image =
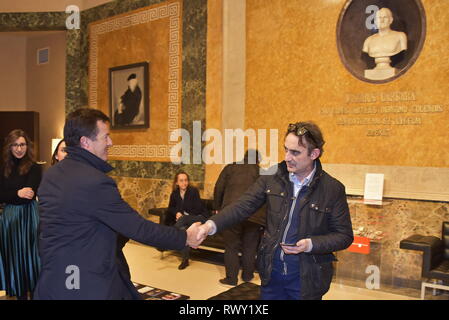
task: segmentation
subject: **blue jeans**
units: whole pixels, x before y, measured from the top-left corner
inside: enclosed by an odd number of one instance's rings
[[[261,286],[261,300],[301,300],[301,296],[300,292],[301,287],[300,282],[300,276],[299,269],[286,275],[282,275],[282,269],[275,261],[271,275],[271,278],[268,284],[264,286]]]

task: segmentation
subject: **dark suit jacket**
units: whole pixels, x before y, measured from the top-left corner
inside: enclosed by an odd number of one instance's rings
[[[173,227],[162,226],[144,219],[121,198],[115,182],[104,173],[113,169],[107,163],[86,150],[76,147],[67,147],[68,155],[65,159],[46,171],[38,191],[40,220],[39,248],[42,266],[41,273],[34,294],[34,299],[131,299],[136,297],[136,291],[117,257],[117,234],[149,245],[176,250],[184,249],[186,242],[186,233]],[[79,289],[76,289],[76,274],[75,270],[79,270]]]

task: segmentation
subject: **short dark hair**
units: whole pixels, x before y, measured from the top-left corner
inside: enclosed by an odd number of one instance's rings
[[[310,122],[300,122],[289,124],[285,137],[290,133],[294,134],[299,137],[299,145],[307,148],[309,156],[313,149],[317,148],[320,150],[320,154],[318,158],[324,153],[323,146],[325,143],[322,133],[319,127],[313,122],[309,121]],[[306,145],[303,144],[302,136],[306,140]]]
[[[64,139],[67,147],[73,147],[80,146],[80,141],[81,137],[85,136],[91,139],[91,140],[95,140],[98,133],[97,121],[101,121],[110,123],[109,117],[99,110],[95,109],[87,108],[80,108],[70,113],[67,117],[64,128]]]

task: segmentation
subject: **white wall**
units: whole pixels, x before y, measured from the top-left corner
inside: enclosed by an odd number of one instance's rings
[[[50,163],[51,158],[51,138],[62,138],[65,118],[65,86],[66,52],[66,33],[62,31],[40,32],[0,33],[0,111],[34,111],[39,112],[40,124],[40,160]],[[37,65],[37,49],[50,47],[50,63],[42,65]]]
[[[26,111],[26,37],[0,33],[0,111]]]
[[[53,33],[33,33],[28,37],[26,54],[27,88],[26,94],[27,98],[27,110],[39,112],[40,122],[40,152],[41,160],[50,162],[51,158],[51,138],[62,138],[62,134],[65,117],[65,91],[66,45],[66,32],[55,32]],[[47,64],[37,65],[37,50],[46,47],[50,49],[49,57],[51,61]]]

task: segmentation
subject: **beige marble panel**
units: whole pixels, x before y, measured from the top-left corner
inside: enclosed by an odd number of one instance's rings
[[[352,76],[344,67],[339,56],[336,43],[336,26],[344,1],[307,0],[301,1],[291,1],[247,0],[247,66],[246,118],[245,122],[246,128],[286,128],[289,122],[304,120],[314,120],[322,127],[326,140],[324,161],[328,163],[344,163],[378,165],[438,167],[449,167],[449,159],[445,150],[449,149],[448,129],[449,117],[448,102],[449,83],[446,78],[449,71],[449,39],[444,31],[449,27],[449,2],[444,0],[422,1],[427,15],[427,35],[424,47],[415,65],[404,75],[394,81],[380,85],[364,82]],[[369,103],[361,105],[373,106],[437,104],[442,106],[442,112],[421,114],[413,113],[409,116],[421,116],[422,125],[393,125],[389,136],[368,136],[368,131],[384,126],[366,125],[337,125],[337,117],[321,113],[323,109],[354,105],[346,103],[347,95],[388,93],[414,91],[415,101],[392,103]]]
[[[223,116],[222,121],[224,129],[230,129],[239,128],[243,129],[244,125],[245,111],[245,87],[246,77],[245,73],[246,59],[245,52],[246,44],[246,2],[239,0],[223,0],[223,48],[224,52],[223,59]]]
[[[215,129],[222,131],[223,88],[223,26],[223,0],[218,0],[214,1],[208,1],[207,52],[207,67],[206,96],[206,129]],[[222,169],[222,164],[205,164],[205,184],[209,184],[213,186],[205,189],[207,190],[212,189]]]
[[[330,174],[339,180],[345,185],[347,194],[356,195],[364,195],[364,186],[366,173],[382,173],[385,175],[384,188],[384,197],[390,197],[412,199],[449,201],[449,190],[448,186],[449,178],[449,168],[415,167],[389,166],[364,165],[348,164],[332,164],[324,163],[323,168]]]
[[[94,22],[89,25],[90,38],[89,91],[90,107],[96,107],[109,115],[109,68],[141,62],[149,62],[149,117],[150,121],[148,129],[114,130],[110,133],[116,147],[112,160],[128,160],[147,161],[149,158],[154,161],[170,161],[169,154],[169,133],[173,129],[181,127],[181,113],[182,37],[182,2],[176,1],[169,1],[162,3]],[[174,15],[168,7],[173,4],[178,4]]]
[[[347,166],[342,173],[348,181],[348,187],[355,193],[361,186],[359,182],[364,176],[363,165],[377,169],[381,166],[390,166],[386,190],[389,196],[423,199],[448,200],[449,181],[447,177],[449,141],[448,137],[449,109],[449,83],[446,78],[449,73],[449,39],[444,31],[449,27],[449,2],[444,0],[423,0],[427,21],[427,36],[422,52],[413,67],[400,78],[386,84],[373,84],[361,81],[350,74],[341,62],[336,45],[336,28],[339,15],[346,1],[309,0],[293,1],[246,0],[247,33],[246,52],[246,89],[245,128],[280,128],[279,146],[283,144],[283,134],[289,122],[313,120],[322,128],[326,143],[322,161],[327,164]],[[421,118],[421,125],[392,125],[388,136],[370,136],[370,131],[385,127],[372,125],[338,125],[338,117],[322,111],[340,107],[367,106],[410,106],[431,104],[440,106],[442,112],[416,113],[409,114]],[[391,103],[348,103],[347,96],[391,94],[395,92],[414,92],[414,101]],[[283,159],[283,150],[279,148],[279,158]],[[347,174],[355,171],[357,176],[352,177]],[[426,168],[438,168],[442,170],[432,170]]]
[[[449,221],[449,204],[442,202],[387,199],[386,204],[382,206],[365,205],[353,197],[349,197],[349,203],[353,228],[356,232],[360,227],[364,229],[360,235],[375,239],[369,256],[364,256],[360,254],[345,251],[337,253],[340,262],[336,266],[340,269],[336,277],[351,275],[356,278],[355,274],[350,268],[356,268],[358,277],[359,285],[364,287],[366,278],[365,269],[370,264],[377,265],[380,269],[381,282],[385,285],[404,287],[418,287],[421,277],[422,254],[418,252],[399,248],[400,241],[414,234],[418,234],[434,236],[441,238],[442,222]],[[376,232],[380,232],[380,236],[373,236]]]

